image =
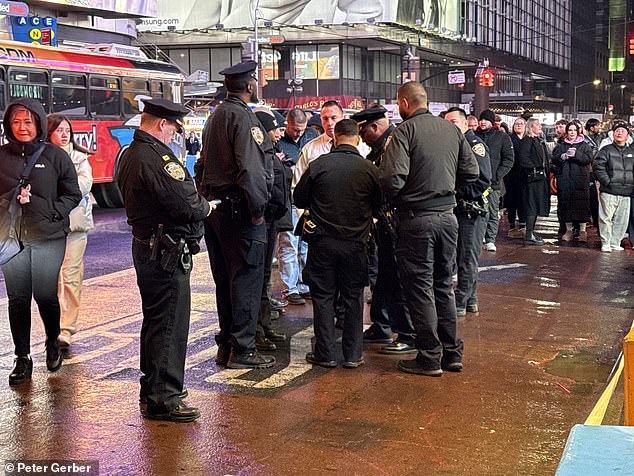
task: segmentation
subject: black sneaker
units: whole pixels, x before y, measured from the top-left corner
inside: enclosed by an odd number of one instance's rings
[[[22,383],[26,380],[31,378],[33,366],[32,359],[28,356],[17,356],[14,361],[15,366],[9,377],[9,385],[17,385]]]
[[[304,305],[306,304],[306,300],[298,293],[291,293],[293,294],[289,294],[286,298],[289,304],[294,305]]]
[[[284,342],[286,341],[287,337],[284,333],[280,333],[272,329],[264,330],[266,338],[273,342],[279,343]]]
[[[363,342],[369,344],[388,344],[392,343],[392,335],[387,336],[373,325],[365,331],[363,333]]]
[[[232,352],[227,365],[228,368],[237,369],[261,369],[273,367],[276,361],[275,357],[262,355],[256,350],[240,354],[235,353],[237,352]]]
[[[446,371],[453,372],[462,372],[463,370],[463,364],[460,362],[452,362],[445,365],[445,364],[442,365],[442,369]]]
[[[312,352],[308,352],[305,357],[307,362],[313,365],[315,365],[327,368],[333,368],[337,367],[337,362],[334,360],[318,360],[314,353]]]
[[[413,354],[417,354],[417,350],[414,345],[409,344],[397,341],[394,341],[386,346],[381,347],[378,353],[385,354],[402,355]]]
[[[287,300],[283,299],[278,299],[271,297],[269,299],[272,311],[273,310],[278,311],[288,306],[289,302]]]
[[[192,422],[200,417],[200,411],[195,407],[191,407],[181,403],[181,404],[174,408],[169,410],[164,408],[163,409],[149,408],[144,412],[142,412],[143,416],[149,419],[168,421],[180,423]]]
[[[47,340],[46,345],[46,363],[47,369],[51,372],[56,372],[61,367],[62,363],[62,357],[60,351],[60,347],[57,338],[51,340]]]
[[[273,342],[266,337],[262,336],[256,336],[255,341],[255,345],[257,350],[260,351],[274,351],[278,348],[277,347]]]
[[[411,360],[400,360],[398,363],[398,369],[404,372],[409,373],[428,376],[433,377],[441,377],[443,373],[442,369],[428,369],[423,367],[419,365],[415,358]]]

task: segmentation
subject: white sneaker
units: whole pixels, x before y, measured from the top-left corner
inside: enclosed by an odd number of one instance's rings
[[[612,245],[611,248],[612,251],[623,251],[626,250],[622,247],[618,245]]]
[[[608,253],[612,251],[612,249],[610,245],[602,245],[601,247],[601,251],[604,252],[608,252]]]
[[[497,249],[495,243],[489,242],[484,244],[484,248],[486,251],[495,252]]]

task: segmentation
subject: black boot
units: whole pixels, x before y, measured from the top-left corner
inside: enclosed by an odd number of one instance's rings
[[[28,355],[26,356],[17,356],[15,359],[15,366],[12,372],[9,377],[9,385],[16,385],[21,383],[28,379],[30,379],[32,374],[33,364],[31,359]]]
[[[47,367],[50,372],[56,372],[61,367],[62,363],[62,357],[60,351],[59,343],[56,337],[55,339],[47,339],[46,344],[46,363]]]

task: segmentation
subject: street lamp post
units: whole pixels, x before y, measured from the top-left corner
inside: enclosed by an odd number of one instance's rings
[[[577,107],[577,89],[584,86],[591,84],[595,86],[597,86],[601,83],[601,79],[596,79],[592,81],[585,82],[574,87],[573,101],[573,105],[574,117],[572,118],[576,117],[578,112]]]
[[[621,115],[626,116],[624,108],[624,91],[626,87],[626,85],[625,84],[621,84],[620,87],[620,111]]]

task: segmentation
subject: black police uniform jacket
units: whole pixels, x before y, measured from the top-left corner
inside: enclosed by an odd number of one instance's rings
[[[123,197],[129,224],[133,227],[133,236],[139,239],[148,239],[157,228],[158,224],[164,224],[164,233],[188,239],[199,239],[204,233],[202,220],[209,214],[210,206],[208,202],[198,195],[191,175],[176,157],[170,148],[147,132],[136,129],[133,142],[121,157],[118,174],[118,181]]]
[[[379,177],[381,188],[387,200],[400,211],[450,211],[456,206],[455,191],[475,182],[479,175],[479,169],[469,144],[460,130],[449,122],[434,116],[426,109],[419,109],[399,125],[387,141],[379,170]]]
[[[477,129],[476,134],[488,145],[491,164],[491,170],[492,174],[491,183],[491,188],[495,190],[500,190],[500,183],[504,176],[508,174],[512,168],[515,160],[515,155],[512,142],[508,134],[500,130],[492,128],[485,131]]]
[[[209,127],[205,126],[207,133],[203,135],[203,149],[204,161],[199,169],[202,173],[201,184],[201,193],[209,199],[234,191],[239,191],[252,218],[263,218],[273,184],[273,145],[267,134],[263,129],[259,120],[246,103],[237,97],[230,96],[216,108],[211,117]]]
[[[63,238],[69,231],[69,213],[78,205],[82,198],[74,165],[66,152],[57,146],[47,142],[31,173],[28,182],[31,186],[31,195],[29,203],[22,205],[21,238],[25,240],[37,240]],[[9,142],[0,148],[0,196],[7,200],[15,200],[14,190],[18,186],[23,169],[31,156],[46,139],[47,131],[47,120],[45,111],[38,101],[31,99],[22,99],[13,102],[7,109],[3,122],[6,139]],[[17,105],[23,106],[39,117],[40,124],[37,137],[32,142],[21,142],[16,139],[12,131],[9,119],[9,112],[12,107]]]
[[[366,157],[366,159],[374,163],[377,167],[380,166],[380,163],[385,144],[388,138],[396,128],[391,124],[386,130],[377,140],[375,144],[371,147],[371,151]]]
[[[357,148],[346,144],[342,144],[329,153],[323,155],[311,162],[307,171],[303,174],[294,191],[293,199],[297,207],[310,209],[311,218],[317,225],[316,234],[343,240],[366,242],[369,236],[373,215],[378,216],[381,203],[377,169],[372,163],[360,155]]]
[[[462,189],[458,191],[458,195],[470,200],[480,198],[485,191],[490,187],[492,174],[489,150],[485,142],[475,134],[474,130],[468,129],[464,134],[469,144],[478,164],[479,172],[479,176],[476,182],[468,184]]]

